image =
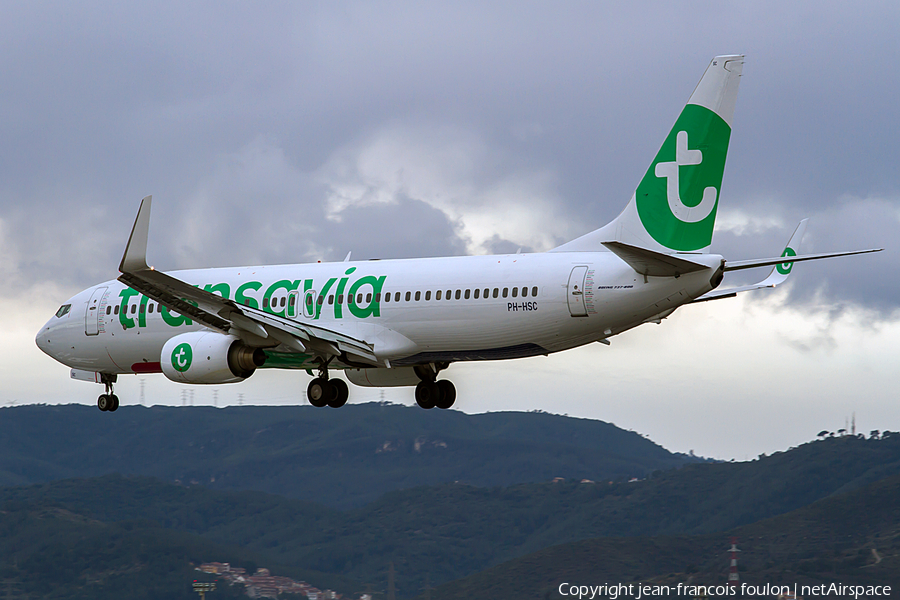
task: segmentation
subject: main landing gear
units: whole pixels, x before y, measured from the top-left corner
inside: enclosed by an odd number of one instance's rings
[[[454,404],[456,397],[456,387],[448,380],[436,380],[438,372],[448,365],[444,363],[440,365],[436,364],[416,366],[416,373],[422,380],[416,387],[415,394],[416,402],[421,408],[428,409],[434,408],[449,409]]]
[[[456,397],[456,390],[454,385],[448,380],[440,380],[438,381],[422,381],[416,386],[415,395],[416,401],[419,406],[425,409],[437,408],[444,409],[448,409],[454,404]]]
[[[117,410],[119,406],[119,398],[114,394],[113,385],[115,379],[106,377],[104,377],[101,382],[105,385],[106,393],[100,395],[97,402],[97,405],[100,411],[105,411],[113,412]]]
[[[307,391],[307,396],[309,401],[313,406],[321,408],[327,406],[334,408],[340,408],[347,402],[349,395],[349,390],[347,385],[342,379],[329,379],[327,367],[328,363],[326,361],[319,370],[319,376],[313,379],[309,384]]]
[[[433,363],[425,365],[420,365],[415,367],[416,374],[421,380],[416,387],[415,396],[417,404],[424,409],[430,409],[434,408],[449,409],[455,402],[457,394],[455,386],[448,380],[437,380],[438,373],[449,365],[446,363]],[[330,379],[328,373],[328,360],[318,368],[318,375],[308,384],[307,397],[311,405],[321,408],[327,406],[334,408],[339,408],[346,404],[349,394],[348,385],[341,379]]]

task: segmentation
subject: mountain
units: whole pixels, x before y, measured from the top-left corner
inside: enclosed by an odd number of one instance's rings
[[[527,600],[559,597],[559,585],[566,584],[638,583],[675,586],[679,583],[720,586],[727,582],[730,538],[738,537],[740,582],[750,585],[812,585],[836,583],[847,585],[888,585],[897,590],[900,582],[900,476],[892,476],[854,491],[837,494],[792,512],[717,534],[589,539],[551,547],[504,563],[457,581],[447,583],[430,592],[430,598],[436,600],[512,598]]]
[[[0,410],[0,486],[23,485],[76,477],[92,477],[112,473],[153,476],[166,481],[202,484],[213,489],[254,490],[314,501],[337,508],[359,507],[393,490],[457,481],[478,486],[498,486],[549,480],[555,477],[613,480],[642,477],[655,470],[669,469],[698,460],[671,453],[636,433],[624,431],[608,423],[541,413],[494,413],[470,415],[455,411],[424,411],[418,408],[372,402],[328,411],[307,406],[271,407],[188,408],[127,406],[113,413],[100,413],[96,408],[82,405],[14,407]]]
[[[646,555],[617,546],[616,538],[641,539],[661,571],[683,572],[690,563],[700,570],[706,557],[721,568],[723,534],[687,540],[687,536],[736,529],[820,501],[870,489],[873,481],[900,473],[900,435],[880,439],[852,437],[827,438],[747,463],[692,464],[676,470],[654,472],[646,481],[586,483],[571,481],[517,484],[510,486],[482,487],[456,483],[417,487],[390,492],[364,506],[342,510],[321,504],[255,492],[214,490],[199,486],[179,486],[144,477],[109,476],[0,489],[0,512],[7,506],[68,512],[86,520],[110,524],[137,521],[199,537],[222,548],[239,548],[261,560],[384,587],[388,562],[394,562],[401,597],[412,597],[427,583],[442,584],[530,554],[536,572],[549,547],[599,537],[604,539],[585,543],[607,547],[622,571],[632,562],[647,561]],[[887,527],[898,522],[895,514],[870,509],[871,516],[880,514]],[[805,545],[792,556],[821,556]],[[853,514],[853,502],[848,501],[835,514]],[[895,501],[889,487],[879,498]],[[801,529],[790,535],[810,537],[809,531]],[[202,560],[227,560],[215,554]],[[738,535],[757,536],[748,529]]]

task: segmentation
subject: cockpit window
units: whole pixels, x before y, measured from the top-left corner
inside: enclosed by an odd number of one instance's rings
[[[71,304],[65,304],[60,307],[56,313],[56,317],[59,318],[63,317],[65,315],[69,312],[71,308]]]

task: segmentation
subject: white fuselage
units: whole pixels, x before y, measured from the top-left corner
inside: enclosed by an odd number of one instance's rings
[[[367,261],[205,269],[171,272],[175,277],[243,304],[327,328],[372,344],[375,355],[395,366],[467,360],[492,360],[548,354],[604,339],[663,315],[713,289],[710,280],[723,261],[719,255],[694,255],[690,258],[710,268],[678,277],[644,277],[611,252],[556,252],[550,253]],[[140,295],[114,279],[80,292],[66,302],[71,306],[65,314],[51,318],[37,336],[38,347],[57,360],[75,369],[113,374],[159,372],[162,346],[175,335],[204,328]],[[311,356],[275,346],[266,349],[268,368],[312,368]]]

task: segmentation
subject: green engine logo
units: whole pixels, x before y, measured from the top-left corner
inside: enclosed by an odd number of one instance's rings
[[[776,266],[777,272],[783,275],[787,275],[792,271],[793,262],[788,262],[784,263],[780,263]],[[786,247],[784,251],[781,256],[783,257],[788,256],[796,256],[796,252],[790,247]]]
[[[190,368],[192,360],[192,351],[191,346],[187,343],[181,343],[173,351],[171,358],[172,364],[174,369],[179,372],[185,372]]]

